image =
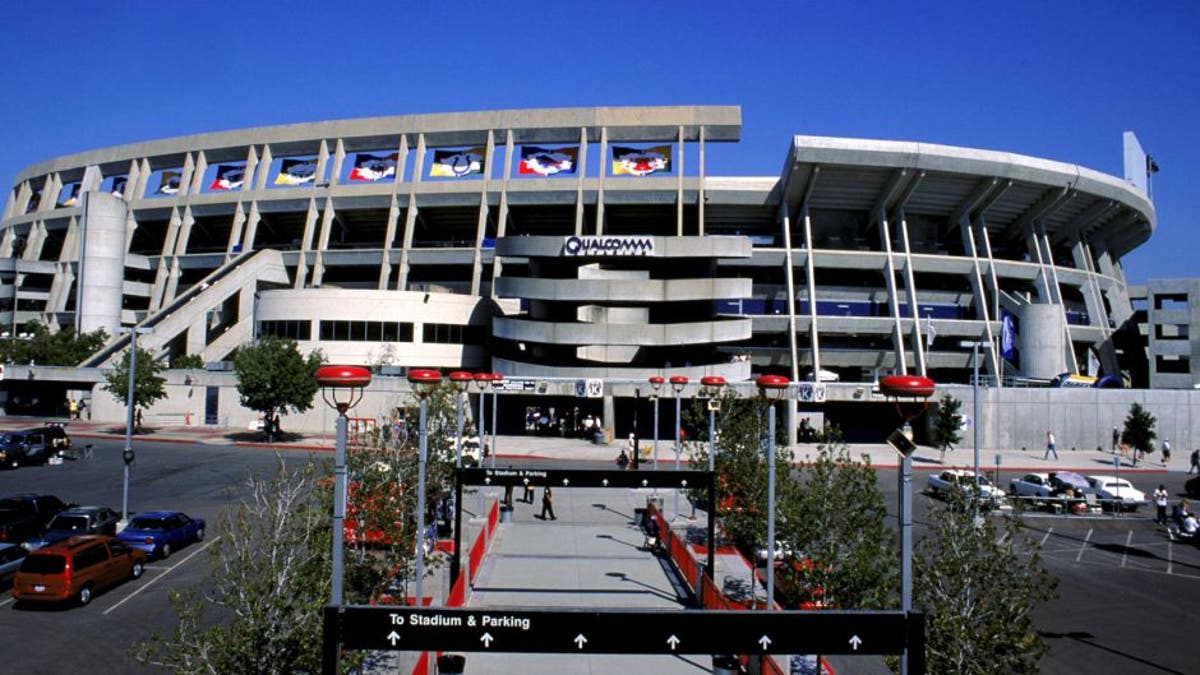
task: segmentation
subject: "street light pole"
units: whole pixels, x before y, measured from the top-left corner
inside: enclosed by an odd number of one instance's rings
[[[766,572],[767,580],[767,596],[766,609],[771,612],[774,602],[775,519],[776,483],[775,441],[776,419],[775,402],[785,394],[790,384],[786,377],[778,375],[763,375],[757,379],[756,383],[760,393],[768,402],[768,433],[767,456],[768,481],[767,560]]]
[[[426,500],[427,432],[427,399],[442,378],[437,370],[418,369],[409,371],[408,379],[419,399],[419,451],[418,488],[416,508],[417,521],[416,554],[416,571],[415,594],[417,607],[423,606],[424,551]]]
[[[325,366],[317,369],[315,377],[325,403],[337,411],[334,475],[335,484],[332,545],[332,591],[331,604],[339,609],[343,604],[344,553],[344,522],[346,510],[347,488],[346,448],[347,440],[347,411],[361,401],[364,388],[371,382],[371,372],[365,368],[354,366]],[[340,647],[336,642],[331,646],[327,645],[323,657],[326,672],[336,672]],[[346,398],[338,398],[341,389],[347,390]]]
[[[688,378],[680,375],[676,375],[669,378],[675,398],[675,409],[676,413],[673,433],[674,439],[675,458],[674,469],[680,471],[681,438],[680,440],[681,422],[681,396],[688,383]],[[674,517],[678,517],[679,513],[679,488],[675,488],[674,501]]]
[[[135,417],[135,390],[136,374],[137,340],[138,334],[151,334],[152,329],[135,326],[121,331],[128,331],[130,335],[129,370],[127,398],[127,420],[124,449],[122,455],[124,464],[123,475],[122,506],[122,522],[128,522],[128,501],[131,465],[135,457],[132,445],[132,439]]]
[[[716,409],[719,405],[719,394],[726,384],[725,377],[713,375],[701,377],[701,383],[709,399],[708,405],[709,419],[708,431],[709,441],[709,472],[715,471],[715,419]]]
[[[979,350],[981,345],[980,341],[965,341],[960,343],[960,346],[970,346],[972,350],[972,361],[973,377],[972,382],[973,404],[973,418],[972,422],[973,434],[974,506],[975,518],[978,519],[979,502],[982,496],[982,491],[979,483],[980,477],[980,413],[981,409],[979,391]]]
[[[664,382],[664,378],[660,376],[653,376],[649,378],[649,382],[652,392],[652,396],[654,403],[654,422],[653,441],[654,469],[658,471],[658,447],[659,425],[659,392]]]
[[[463,396],[473,379],[471,373],[463,371],[453,371],[448,376],[454,387],[456,395],[457,411],[456,444],[456,468],[462,469],[462,448],[464,421]]]
[[[491,469],[495,468],[497,452],[497,421],[498,399],[498,388],[500,383],[504,380],[504,375],[497,373],[491,373],[489,381],[489,387],[492,393],[491,459]]]

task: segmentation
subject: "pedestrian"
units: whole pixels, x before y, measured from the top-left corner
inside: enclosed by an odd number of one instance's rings
[[[624,470],[628,468],[629,462],[629,457],[625,449],[622,449],[619,454],[616,461],[617,465],[619,469]]]
[[[1200,448],[1198,448],[1193,450],[1190,457],[1190,466],[1188,472],[1189,476],[1193,471],[1200,473]]]
[[[1118,449],[1120,441],[1120,433],[1118,427],[1114,426],[1112,430],[1112,451],[1115,453]]]
[[[1162,447],[1162,465],[1166,467],[1170,459],[1171,449],[1169,439],[1164,439]]]
[[[553,497],[551,488],[547,486],[543,490],[541,519],[545,520],[549,513],[549,520],[556,520],[553,508]]]
[[[533,504],[535,491],[533,486],[530,482],[526,481],[523,488],[522,502],[530,504]]]
[[[512,485],[505,485],[503,501],[510,511],[513,507],[513,498],[514,490]]]
[[[1049,429],[1046,434],[1046,449],[1043,460],[1049,459],[1050,455],[1053,454],[1056,462],[1059,458],[1056,449],[1056,443],[1055,436]]]
[[[68,398],[68,413],[69,419],[74,420],[79,419],[79,410],[78,403],[72,398]]]
[[[1167,511],[1168,495],[1164,484],[1160,484],[1153,494],[1153,499],[1156,509],[1156,515],[1155,522],[1163,525],[1167,525]]]

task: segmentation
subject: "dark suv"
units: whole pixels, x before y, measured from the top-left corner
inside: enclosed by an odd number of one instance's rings
[[[24,464],[44,464],[53,456],[57,454],[57,450],[51,446],[51,440],[41,432],[22,431],[20,432],[11,432],[0,435],[0,466],[15,469]]]
[[[42,494],[21,494],[0,499],[0,541],[18,543],[39,535],[57,514],[73,505],[65,503],[54,495]]]

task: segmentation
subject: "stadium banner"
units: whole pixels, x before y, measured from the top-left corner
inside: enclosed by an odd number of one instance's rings
[[[160,176],[160,183],[156,193],[167,195],[174,195],[179,192],[181,180],[181,172],[176,170],[163,170]]]
[[[480,147],[466,149],[452,150],[435,150],[433,160],[429,172],[430,177],[462,177],[483,172],[485,148]]]
[[[1015,316],[1007,310],[1001,309],[1001,345],[1000,352],[1003,359],[1013,362],[1016,355],[1016,343],[1017,333],[1015,323]]]
[[[286,185],[295,186],[315,182],[317,158],[299,159],[281,159],[280,170],[274,181],[275,185]]]
[[[551,149],[535,146],[521,146],[521,160],[518,166],[518,174],[523,175],[531,175],[550,176],[558,174],[575,174],[579,150],[577,146]]]
[[[221,190],[226,191],[242,188],[244,181],[245,166],[241,165],[218,165],[214,180],[209,187],[210,190]]]
[[[111,195],[123,199],[128,180],[127,176],[121,175],[123,176],[115,176],[111,182]]]
[[[348,176],[349,180],[363,182],[375,182],[395,178],[398,161],[398,153],[393,153],[386,155],[376,155],[365,153],[358,153],[355,158],[354,166]]]
[[[69,193],[67,197],[59,206],[68,207],[75,206],[78,200],[81,184],[76,182],[75,184],[71,185]]]
[[[612,175],[625,175],[644,176],[658,172],[669,172],[671,168],[672,147],[670,145],[656,146],[644,149],[613,145],[612,150]]]

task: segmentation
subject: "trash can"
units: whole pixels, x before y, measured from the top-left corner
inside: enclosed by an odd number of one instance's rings
[[[593,435],[593,443],[599,445],[605,445],[605,433],[601,430],[596,430]]]
[[[736,657],[724,655],[722,656],[712,656],[713,675],[736,675],[741,672],[740,663]]]
[[[511,522],[512,518],[513,511],[513,507],[506,505],[501,505],[499,509],[499,522]]]
[[[461,675],[465,669],[465,656],[458,654],[443,654],[437,657],[437,670],[440,675]]]
[[[634,508],[634,525],[639,528],[643,527],[646,521],[646,508]]]

